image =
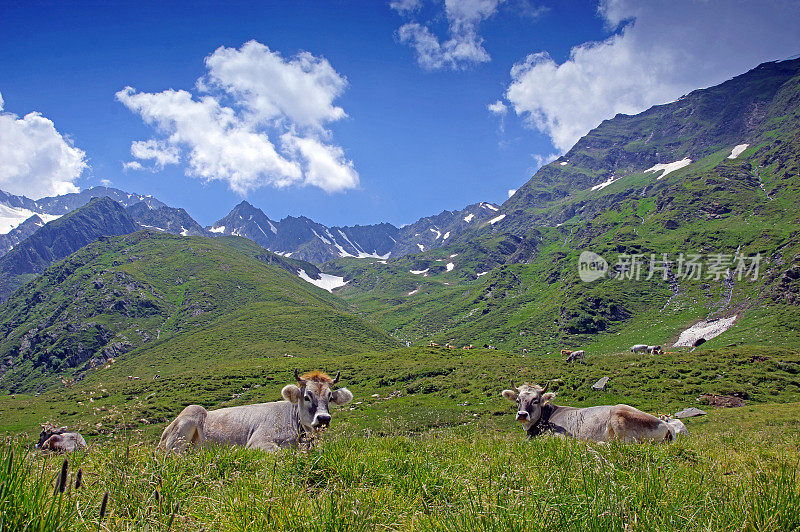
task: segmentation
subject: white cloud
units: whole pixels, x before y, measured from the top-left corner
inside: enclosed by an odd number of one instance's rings
[[[352,161],[347,160],[341,147],[328,143],[333,134],[324,128],[326,124],[346,117],[344,110],[332,103],[343,91],[347,83],[325,59],[303,52],[288,60],[262,44],[250,40],[239,49],[221,47],[206,58],[207,74],[196,84],[203,94],[196,96],[185,90],[167,90],[157,93],[146,93],[127,87],[116,94],[118,100],[163,134],[165,138],[134,142],[130,149],[136,159],[153,161],[156,168],[185,160],[187,174],[207,181],[224,180],[231,189],[242,195],[262,186],[284,187],[299,185],[312,185],[331,192],[357,187],[359,178]],[[125,169],[142,169],[143,165],[136,166],[126,162]],[[280,150],[276,148],[271,138],[281,138]]]
[[[168,164],[178,164],[180,161],[180,152],[177,147],[168,145],[165,141],[159,141],[151,139],[146,141],[134,141],[131,145],[131,153],[134,158],[145,160],[153,160],[156,169],[161,169]]]
[[[37,112],[31,112],[21,118],[11,113],[0,112],[0,190],[1,189],[13,194],[23,195],[36,199],[47,196],[76,192],[80,189],[73,183],[88,166],[85,152],[76,147],[56,130],[53,122]],[[4,102],[0,94],[0,111],[3,109]]]
[[[559,64],[546,52],[534,52],[511,68],[511,82],[505,95],[516,113],[534,127],[549,135],[555,147],[565,153],[578,139],[602,121],[618,113],[635,114],[656,104],[668,102],[696,88],[714,85],[743,72],[764,61],[784,58],[800,50],[800,3],[790,0],[744,3],[724,0],[663,2],[659,0],[605,0],[600,3],[599,12],[607,26],[617,32],[603,42],[587,42],[573,48],[567,61]]]
[[[390,2],[390,7],[399,13],[404,14],[415,11],[420,8],[422,4],[422,0],[394,0]]]
[[[128,162],[124,162],[122,163],[123,167],[123,171],[127,172],[129,170],[140,171],[145,169],[145,168],[142,164],[137,161],[132,161]]]
[[[342,108],[334,105],[333,101],[343,93],[347,83],[346,79],[337,73],[326,59],[316,57],[307,52],[302,52],[290,60],[283,59],[280,53],[271,51],[268,47],[255,41],[248,41],[240,49],[220,47],[205,60],[209,73],[202,86],[214,86],[222,89],[231,95],[259,121],[279,120],[286,119],[299,126],[321,129],[325,123],[335,121],[347,116]]]
[[[552,153],[548,155],[534,154],[532,156],[535,162],[535,167],[531,170],[534,172],[543,166],[546,165],[555,160],[560,156],[556,153]]]
[[[342,148],[325,144],[313,138],[303,138],[287,133],[282,136],[283,145],[286,151],[294,156],[302,158],[305,177],[308,184],[317,186],[328,192],[336,192],[356,187],[359,181],[357,173],[354,168],[353,163],[345,158]]]
[[[516,193],[517,189],[509,189],[508,192],[508,198],[510,198]]]
[[[427,26],[414,22],[406,23],[398,29],[397,36],[401,43],[410,45],[415,50],[418,62],[424,69],[433,70],[448,68],[455,70],[466,68],[482,63],[490,61],[490,56],[483,46],[483,39],[478,33],[478,25],[495,14],[499,5],[506,0],[445,0],[445,14],[448,24],[449,39],[441,41]],[[419,6],[422,2],[393,2],[390,6],[402,14],[408,14]],[[414,9],[405,8],[406,4],[415,6]],[[396,4],[403,4],[403,8]]]
[[[105,187],[109,187],[112,183],[109,179],[101,179],[100,181],[101,185]]]
[[[491,113],[502,117],[506,115],[508,111],[507,105],[501,100],[497,100],[497,101],[493,103],[488,105],[487,108]]]

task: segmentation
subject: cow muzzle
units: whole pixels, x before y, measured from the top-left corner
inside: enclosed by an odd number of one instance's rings
[[[312,428],[316,431],[323,431],[328,428],[332,417],[328,414],[319,414],[314,418],[314,422],[312,424]]]
[[[529,413],[526,411],[518,411],[516,417],[517,421],[528,421],[529,417]]]

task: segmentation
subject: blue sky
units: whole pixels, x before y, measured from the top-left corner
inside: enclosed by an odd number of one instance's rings
[[[410,223],[420,217],[482,201],[502,202],[550,157],[565,151],[581,134],[617,112],[637,112],[700,87],[717,83],[766,61],[800,53],[799,2],[773,2],[768,9],[751,2],[678,2],[668,9],[659,2],[535,2],[531,0],[467,0],[297,1],[224,4],[167,2],[73,3],[57,6],[27,2],[5,2],[0,13],[0,189],[33,197],[110,182],[113,187],[155,196],[169,204],[186,208],[201,224],[212,224],[244,197],[274,219],[303,214],[325,224]],[[287,83],[261,82],[265,66]],[[216,131],[216,117],[232,115],[228,129]],[[212,108],[207,126],[193,117]],[[178,104],[169,89],[182,92],[183,104]],[[136,158],[132,152],[132,142],[139,142]]]

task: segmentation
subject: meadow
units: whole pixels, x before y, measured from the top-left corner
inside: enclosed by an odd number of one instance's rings
[[[799,403],[752,406],[712,411],[707,417],[689,420],[690,435],[672,444],[598,444],[544,437],[528,441],[517,427],[490,418],[470,426],[457,426],[410,433],[407,426],[386,419],[380,431],[358,428],[349,423],[335,423],[310,452],[290,450],[271,453],[211,446],[176,455],[156,451],[152,439],[137,439],[128,431],[94,441],[88,452],[71,454],[63,493],[57,492],[64,457],[32,453],[29,440],[9,438],[0,445],[0,505],[3,530],[632,530],[713,530],[768,531],[791,530],[800,528],[800,484],[797,471],[800,460]],[[82,486],[76,490],[74,478],[81,469]],[[104,493],[109,496],[102,520],[100,516]]]
[[[64,456],[34,452],[34,415],[43,420],[50,402],[70,414],[73,400],[86,397],[78,389],[58,398],[2,398],[4,425],[28,431],[9,431],[0,448],[0,530],[731,530],[790,530],[800,528],[800,398],[797,377],[800,355],[777,348],[751,346],[649,357],[621,354],[592,357],[584,364],[569,365],[555,357],[526,357],[498,351],[459,352],[422,348],[312,360],[276,358],[230,367],[214,380],[197,379],[195,388],[182,388],[166,376],[146,384],[104,376],[102,386],[114,390],[91,405],[108,403],[108,409],[92,416],[93,407],[64,418],[87,434],[90,450],[70,455],[64,493],[57,492]],[[287,377],[253,382],[287,363],[341,368],[345,383],[356,395],[353,404],[335,410],[333,426],[310,451],[286,450],[275,453],[211,446],[176,455],[155,450],[163,425],[186,403],[197,400],[209,407],[274,400]],[[513,419],[513,406],[499,396],[509,379],[550,382],[559,394],[556,404],[587,405],[626,402],[658,414],[696,405],[700,393],[738,393],[748,398],[746,407],[722,409],[703,406],[709,415],[686,420],[690,434],[672,444],[597,444],[543,437],[528,441]],[[147,386],[176,389],[157,407],[141,400]],[[593,392],[590,385],[601,375],[612,375],[607,392]],[[145,410],[153,416],[150,423],[136,422]],[[77,470],[82,471],[82,487],[75,489]],[[100,520],[102,500],[107,491],[108,503]]]

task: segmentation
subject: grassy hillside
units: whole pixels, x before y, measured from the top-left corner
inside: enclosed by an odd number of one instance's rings
[[[86,247],[49,269],[13,296],[0,310],[0,355],[4,365],[0,385],[11,392],[38,391],[61,385],[59,380],[88,378],[113,359],[115,368],[153,368],[154,372],[165,372],[174,367],[185,372],[224,360],[318,350],[331,354],[392,347],[396,345],[385,334],[350,314],[342,301],[286,272],[286,264],[269,264],[270,254],[246,239],[186,237],[143,231],[126,236],[106,239]]]

